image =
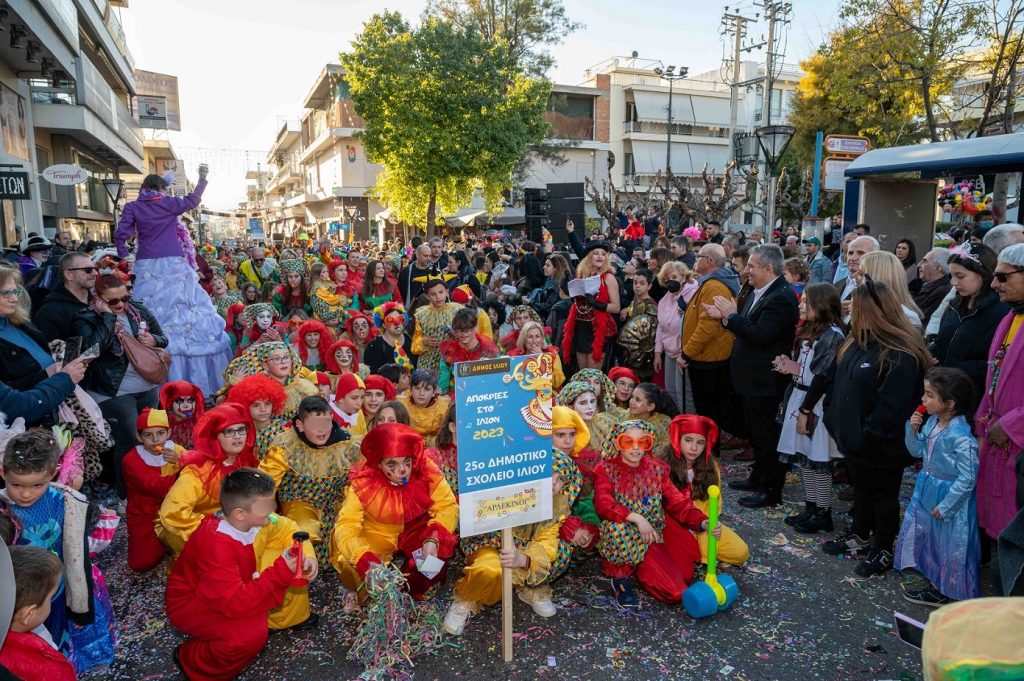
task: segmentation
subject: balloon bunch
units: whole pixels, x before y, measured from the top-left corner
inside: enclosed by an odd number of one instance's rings
[[[965,180],[958,183],[951,183],[946,185],[939,190],[938,203],[943,212],[948,214],[972,217],[982,210],[988,209],[992,200],[992,193],[984,194],[984,185],[980,178],[977,182]]]

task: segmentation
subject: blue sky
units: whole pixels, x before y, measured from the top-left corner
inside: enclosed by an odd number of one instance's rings
[[[243,198],[245,166],[264,160],[244,150],[268,150],[282,119],[299,117],[299,102],[327,61],[335,61],[367,19],[384,7],[377,0],[168,0],[164,2],[134,1],[120,14],[137,67],[179,76],[183,130],[170,138],[191,167],[205,157],[212,169],[206,203],[210,207],[231,207]],[[692,74],[718,67],[722,56],[719,21],[726,4],[680,0],[564,0],[568,15],[587,26],[553,49],[557,64],[551,76],[556,82],[574,84],[582,80],[584,69],[608,58],[638,51],[641,57],[689,67]],[[786,45],[786,61],[795,62],[811,53],[837,21],[839,0],[792,0],[794,11]],[[417,19],[426,4],[421,0],[390,0],[385,7]],[[728,6],[750,16],[761,10],[748,1]],[[764,31],[763,24],[751,29],[757,37]]]

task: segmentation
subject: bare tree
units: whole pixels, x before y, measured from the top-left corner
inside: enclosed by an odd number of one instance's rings
[[[738,171],[735,162],[729,162],[721,176],[714,169],[708,170],[707,164],[703,167],[697,186],[691,187],[688,177],[670,177],[671,185],[662,193],[678,197],[676,204],[683,216],[706,224],[711,221],[726,222],[735,210],[748,203],[753,203],[755,188],[759,174],[756,164],[746,171]],[[742,179],[741,186],[737,186],[736,179]]]
[[[663,216],[671,206],[672,202],[663,187],[662,175],[659,171],[650,185],[643,189],[627,186],[619,188],[615,187],[610,170],[608,176],[599,186],[589,177],[585,177],[584,192],[593,203],[598,213],[608,221],[610,225],[619,225],[618,215],[626,206],[635,206],[637,213],[645,213],[648,208],[654,208],[658,217]]]
[[[779,178],[777,193],[777,205],[789,213],[791,218],[801,224],[805,216],[809,214],[812,200],[812,190],[813,184],[811,168],[805,168],[800,174],[798,179],[788,172],[788,168],[784,168]]]

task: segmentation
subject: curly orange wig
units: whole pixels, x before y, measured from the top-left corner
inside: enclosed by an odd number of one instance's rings
[[[274,414],[279,415],[286,401],[286,394],[283,386],[262,372],[242,379],[235,385],[229,389],[226,401],[241,405],[247,408],[257,401],[269,401],[272,405]]]
[[[305,342],[305,336],[310,333],[319,333],[318,351],[320,356],[320,364],[326,366],[326,358],[330,350],[332,342],[332,335],[326,326],[319,320],[311,319],[303,322],[299,325],[295,342],[297,351],[304,365],[306,363],[308,355],[308,347]]]

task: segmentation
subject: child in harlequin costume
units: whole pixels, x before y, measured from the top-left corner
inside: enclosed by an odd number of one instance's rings
[[[374,374],[365,378],[364,383],[365,390],[362,407],[363,416],[367,424],[372,420],[381,406],[384,402],[395,400],[397,395],[394,384],[382,376]]]
[[[610,378],[598,369],[586,368],[577,371],[568,381],[583,381],[589,383],[593,388],[598,399],[598,412],[613,414],[620,419],[624,414],[615,408],[615,387]]]
[[[641,383],[633,390],[624,418],[641,420],[651,425],[655,430],[655,441],[660,444],[667,441],[671,419],[679,413],[670,395],[655,384],[651,383]]]
[[[325,325],[317,320],[307,320],[299,326],[297,336],[297,350],[303,366],[313,371],[323,371],[326,367],[326,360],[329,355],[329,350],[331,346],[331,334]]]
[[[173,651],[173,662],[186,678],[195,681],[226,681],[236,678],[261,651],[268,639],[268,622],[275,608],[280,608],[292,592],[309,590],[304,586],[291,586],[300,561],[306,581],[313,581],[318,575],[318,566],[308,542],[303,545],[302,556],[293,556],[292,535],[299,528],[288,519],[273,515],[275,500],[273,480],[266,473],[242,467],[225,476],[219,491],[218,505],[222,510],[204,518],[185,546],[168,579],[165,596],[168,620],[190,638]],[[318,619],[310,615],[311,627]]]
[[[237,357],[241,350],[241,345],[245,334],[246,328],[242,317],[246,306],[241,302],[236,302],[227,307],[226,314],[226,319],[225,330],[228,335],[231,347],[232,357]]]
[[[362,406],[365,393],[365,385],[358,375],[351,373],[344,373],[339,378],[333,401],[330,405],[331,414],[340,427],[344,429],[353,436],[360,436],[366,434],[366,418],[362,411]]]
[[[464,308],[457,311],[451,321],[452,338],[441,342],[439,346],[440,356],[438,387],[442,394],[454,395],[454,368],[456,363],[496,357],[501,353],[496,345],[485,336],[478,332],[478,318],[477,311],[471,308]]]
[[[239,349],[243,352],[252,346],[267,342],[278,342],[287,340],[288,334],[288,325],[280,321],[279,313],[270,303],[258,302],[246,306],[243,312],[242,317],[247,329],[240,342]],[[230,367],[226,373],[230,373]]]
[[[630,399],[634,390],[641,382],[639,376],[634,370],[627,367],[618,366],[611,369],[608,373],[608,378],[612,382],[615,389],[615,406],[621,409],[628,409]]]
[[[122,466],[127,492],[126,522],[128,537],[127,563],[129,568],[135,571],[144,572],[152,569],[164,558],[165,550],[156,533],[154,526],[161,504],[177,478],[179,458],[186,449],[169,439],[170,431],[167,411],[145,408],[138,417],[136,427],[140,444],[124,456]]]
[[[309,533],[322,567],[328,566],[329,539],[348,478],[349,468],[360,456],[359,448],[351,440],[349,435],[333,420],[330,405],[322,397],[310,397],[303,400],[291,428],[286,430],[275,440],[259,468],[274,477],[280,503],[280,512],[299,525],[300,529]]]
[[[437,387],[437,374],[431,370],[416,369],[411,376],[411,384],[409,390],[399,395],[398,401],[405,406],[410,416],[412,427],[424,437],[430,443],[439,431],[450,402],[449,398],[439,395]]]
[[[228,391],[227,401],[241,405],[248,410],[256,429],[255,444],[255,453],[258,460],[262,461],[266,456],[272,442],[291,424],[281,413],[287,398],[284,387],[274,380],[264,374],[257,374],[242,379]]]
[[[471,288],[468,284],[463,284],[451,290],[450,295],[451,302],[465,306],[475,311],[478,317],[477,332],[493,343],[494,341],[494,333],[489,316],[485,310],[477,307],[478,298],[474,294]]]
[[[188,449],[193,447],[193,432],[196,424],[205,412],[205,398],[199,387],[185,381],[175,381],[164,384],[161,388],[159,394],[159,409],[166,411],[170,428],[169,438],[176,444]]]
[[[603,442],[605,436],[611,428],[618,420],[613,414],[598,412],[598,396],[591,383],[581,380],[575,380],[566,384],[557,396],[558,405],[569,407],[579,415],[590,431],[590,442],[595,444]]]
[[[464,308],[460,305],[446,301],[448,290],[442,278],[431,278],[423,286],[422,291],[430,302],[416,310],[414,315],[415,323],[412,344],[412,353],[418,357],[417,368],[430,370],[436,372],[440,370],[441,358],[440,346],[442,342],[452,339],[452,322],[457,311]]]
[[[64,567],[59,557],[37,546],[15,546],[10,548],[10,561],[13,573],[14,583],[8,586],[14,591],[13,616],[0,649],[0,664],[5,671],[4,678],[31,679],[45,679],[49,681],[74,681],[78,678],[74,668],[53,644],[38,633],[50,610],[53,597],[60,586]],[[3,547],[0,552],[9,550]]]
[[[601,460],[601,453],[588,447],[590,440],[590,432],[580,415],[570,408],[562,406],[554,406],[552,412],[552,444],[553,448],[571,457],[581,473],[581,488],[571,508],[571,514],[562,525],[560,532],[560,538],[575,547],[574,552],[583,555],[594,548],[599,535],[600,520],[594,508],[594,469]]]
[[[629,420],[614,425],[601,446],[606,458],[595,469],[595,508],[602,521],[597,549],[602,559],[602,571],[612,579],[613,592],[620,605],[634,607],[639,605],[632,587],[631,577],[635,574],[641,585],[651,595],[662,602],[678,604],[693,576],[694,566],[700,555],[696,539],[689,533],[675,542],[664,542],[663,535],[666,516],[674,517],[683,527],[695,531],[707,531],[707,515],[692,505],[688,492],[681,492],[671,483],[669,465],[651,455],[654,444],[654,429],[643,421]]]
[[[582,477],[571,456],[555,449],[552,453],[553,488],[552,493],[552,520],[512,528],[514,548],[508,551],[501,549],[501,532],[494,532],[461,539],[461,545],[467,559],[462,577],[455,584],[453,600],[444,620],[444,630],[453,635],[460,635],[469,616],[484,606],[495,605],[501,598],[502,568],[512,568],[512,579],[519,599],[529,605],[539,617],[549,618],[556,614],[550,584],[564,573],[570,564],[573,551],[573,544],[560,538],[560,530],[581,487]]]
[[[298,259],[287,259],[281,261],[280,268],[282,276],[282,283],[276,287],[271,298],[271,303],[282,319],[288,319],[293,313],[300,311],[309,316],[312,312],[308,297],[305,290],[304,278],[306,270],[305,262]]]
[[[339,290],[338,284],[332,281],[333,271],[333,264],[316,263],[311,267],[310,295],[309,293],[310,305],[314,319],[321,321],[330,328],[336,331],[343,321],[348,307],[351,303],[351,298]],[[339,260],[337,266],[345,266]]]
[[[55,645],[71,662],[79,674],[94,668],[113,664],[116,645],[116,619],[104,576],[92,561],[92,556],[110,543],[114,529],[97,524],[95,518],[97,511],[84,496],[70,488],[51,481],[56,473],[60,449],[49,431],[34,429],[13,437],[5,447],[2,472],[6,487],[0,493],[9,503],[10,512],[21,531],[17,540],[19,544],[37,546],[53,553],[64,562],[64,579],[51,600],[51,611],[44,624]]]
[[[266,342],[248,349],[242,355],[231,362],[225,375],[227,380],[220,393],[226,393],[228,389],[244,377],[263,373],[276,381],[285,389],[286,401],[281,413],[287,420],[293,417],[301,400],[306,397],[320,394],[317,387],[304,377],[308,372],[302,367],[300,358],[292,347],[282,342]]]
[[[368,570],[375,564],[390,562],[397,554],[405,557],[402,570],[407,579],[409,593],[418,600],[426,598],[431,587],[444,580],[444,569],[431,580],[418,572],[412,555],[417,549],[447,562],[453,555],[457,541],[455,534],[459,514],[457,502],[442,473],[423,451],[423,439],[414,429],[399,423],[381,423],[363,437],[360,449],[365,459],[352,466],[349,475],[349,486],[335,524],[331,544],[331,563],[339,573],[344,586],[354,592],[359,588]]]
[[[441,425],[434,442],[434,446],[426,450],[427,454],[441,470],[454,494],[458,499],[458,468],[456,434],[456,403],[450,402]]]
[[[722,486],[718,464],[711,456],[719,437],[719,429],[713,420],[701,415],[679,415],[672,420],[669,431],[669,443],[663,448],[664,452],[662,456],[670,465],[672,482],[680,491],[689,492],[693,505],[704,513],[708,510],[708,488],[713,485]],[[717,543],[717,561],[741,566],[749,557],[749,547],[737,533],[720,522]],[[683,527],[673,517],[667,517],[664,534],[666,543],[671,544],[684,540],[682,533],[690,534],[689,530]],[[701,555],[701,562],[707,563],[707,533],[698,533],[697,538]]]
[[[337,377],[343,373],[348,372],[357,373],[363,380],[370,375],[370,369],[366,364],[362,363],[359,349],[353,341],[346,339],[340,339],[331,344],[328,349],[323,363],[326,370],[333,378],[332,387],[336,385]]]

